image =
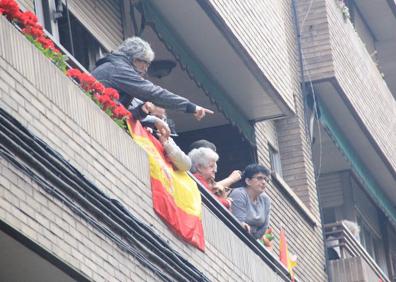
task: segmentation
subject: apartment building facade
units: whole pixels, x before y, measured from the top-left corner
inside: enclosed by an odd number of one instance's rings
[[[301,30],[302,46],[305,75],[311,105],[316,103],[318,117],[322,125],[316,129],[315,140],[313,147],[315,168],[320,172],[317,184],[325,229],[325,238],[330,245],[335,243],[340,246],[340,257],[329,261],[329,275],[333,281],[395,281],[394,228],[395,148],[396,107],[394,82],[395,58],[394,46],[396,37],[391,30],[395,23],[395,1],[301,1],[299,9],[300,15],[305,15]],[[348,220],[358,224],[360,232],[354,236],[348,226]]]
[[[156,281],[160,280],[193,281],[289,281],[288,271],[278,260],[279,229],[286,229],[289,252],[298,255],[298,265],[294,270],[297,281],[370,281],[374,278],[394,282],[394,201],[391,189],[395,187],[395,103],[391,76],[396,62],[392,49],[393,37],[377,20],[368,3],[360,4],[330,0],[229,1],[225,0],[200,1],[160,0],[127,1],[91,0],[84,1],[20,0],[21,9],[35,11],[50,36],[69,57],[72,66],[91,71],[97,59],[114,49],[124,38],[137,35],[150,42],[157,56],[149,72],[150,80],[199,104],[215,110],[215,114],[199,123],[182,113],[168,112],[176,122],[179,135],[176,140],[185,151],[193,140],[205,138],[215,143],[220,154],[218,178],[256,161],[273,169],[272,180],[266,192],[272,200],[271,225],[275,232],[274,249],[269,251],[250,238],[232,217],[208,194],[203,191],[203,222],[207,251],[202,252],[185,243],[172,233],[152,209],[148,159],[145,153],[68,78],[46,58],[4,17],[0,18],[0,89],[2,136],[0,199],[1,244],[7,252],[0,262],[0,278],[5,281],[84,281]],[[341,254],[339,259],[326,261],[326,241],[335,234]],[[381,1],[378,11],[390,11],[383,20],[389,25],[396,23],[394,14],[395,2]],[[358,223],[361,230],[359,239],[353,238],[343,223],[344,218]],[[373,49],[384,74],[384,79],[372,59]],[[353,272],[366,277],[348,277],[353,267],[364,270]]]

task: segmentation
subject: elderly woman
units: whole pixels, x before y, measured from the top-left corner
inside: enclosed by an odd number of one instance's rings
[[[209,110],[192,103],[187,99],[177,95],[152,83],[144,78],[150,64],[154,59],[154,53],[149,44],[145,41],[138,37],[132,37],[125,40],[115,51],[101,59],[96,63],[96,67],[91,74],[106,86],[116,89],[120,94],[120,102],[127,107],[135,97],[143,101],[149,101],[159,106],[169,109],[174,109],[183,111],[194,114],[197,120],[202,119],[206,113],[214,113]]]
[[[269,197],[265,193],[266,186],[270,179],[270,171],[262,165],[256,164],[251,164],[246,167],[241,179],[245,185],[244,187],[233,189],[230,195],[232,202],[231,212],[240,222],[243,227],[256,239],[261,239],[267,231],[269,224],[271,202]]]
[[[227,179],[220,181],[223,183],[215,183],[215,175],[217,171],[217,162],[219,158],[218,154],[210,148],[201,147],[191,150],[188,155],[191,159],[192,163],[191,171],[197,179],[201,182],[204,187],[208,190],[228,209],[230,209],[231,205],[230,199],[227,199],[227,193],[224,192],[226,186],[231,184],[239,180],[237,171],[234,171]]]

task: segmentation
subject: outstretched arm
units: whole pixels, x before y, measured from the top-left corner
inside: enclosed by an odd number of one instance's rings
[[[180,148],[174,141],[171,137],[166,138],[161,136],[160,137],[160,141],[163,145],[167,156],[171,161],[174,166],[175,166],[177,170],[182,171],[186,171],[190,170],[191,166],[191,160]]]
[[[191,102],[187,99],[171,92],[159,86],[154,84],[150,81],[143,78],[131,67],[118,67],[112,76],[113,82],[118,89],[132,97],[135,97],[143,101],[149,101],[163,108],[180,110],[185,112],[194,114],[197,120],[201,119],[207,114],[213,114],[213,111],[206,109]]]

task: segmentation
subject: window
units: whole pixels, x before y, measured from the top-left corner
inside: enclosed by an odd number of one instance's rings
[[[378,244],[379,240],[374,232],[372,232],[371,228],[367,225],[361,216],[358,216],[358,224],[360,228],[360,241],[364,248],[375,261],[378,262],[378,253],[377,253],[379,248]]]
[[[60,0],[35,0],[35,12],[40,22],[46,31],[51,34],[53,38],[59,41],[59,35],[57,25],[57,20],[59,15],[60,17],[59,9],[63,9]]]
[[[280,155],[278,151],[270,144],[269,145],[269,156],[270,160],[271,170],[276,173],[280,176],[282,176],[282,172]]]
[[[66,9],[63,9],[62,16],[58,21],[58,26],[60,41],[61,45],[65,47],[73,56],[82,65],[88,70],[90,71],[94,68],[96,60],[99,59],[103,52],[103,48],[99,43],[78,20],[69,12],[70,20],[70,31],[68,22]]]
[[[328,208],[323,208],[323,224],[335,223],[336,221],[336,217],[335,208],[331,207],[326,207]]]
[[[40,21],[47,31],[83,66],[88,70],[92,70],[94,68],[96,60],[102,56],[104,48],[100,44],[78,20],[73,14],[67,12],[65,5],[63,4],[61,0],[37,0],[35,3],[36,13],[38,16]]]

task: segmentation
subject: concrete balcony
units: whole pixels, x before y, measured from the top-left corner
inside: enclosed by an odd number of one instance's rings
[[[363,282],[377,281],[390,282],[389,278],[384,273],[374,260],[365,250],[357,240],[348,230],[346,226],[341,223],[334,224],[327,224],[325,227],[326,244],[341,257],[337,259],[333,259],[329,261],[329,271],[331,274],[331,281],[338,282],[346,281],[351,282]]]
[[[203,253],[179,240],[156,215],[152,208],[148,160],[144,152],[68,78],[60,71],[29,42],[4,17],[0,17],[0,106],[22,130],[28,129],[34,140],[40,139],[59,156],[78,171],[81,176],[98,188],[102,196],[117,200],[134,216],[152,228],[152,233],[164,239],[169,246],[194,266],[211,281],[260,281],[264,276],[266,281],[288,281],[287,272],[273,256],[248,237],[228,214],[215,216],[216,207],[207,200],[203,210],[203,222],[207,248]],[[112,281],[116,278],[121,281],[141,280],[153,281],[158,279],[155,272],[142,265],[128,249],[136,247],[122,235],[113,230],[104,220],[106,214],[96,218],[98,208],[93,212],[79,201],[90,192],[74,193],[75,197],[61,201],[37,182],[38,176],[42,177],[60,193],[65,193],[62,182],[50,183],[60,175],[45,178],[42,173],[46,166],[34,166],[26,160],[26,155],[35,155],[34,148],[28,148],[17,152],[5,145],[21,140],[2,134],[2,149],[8,149],[7,158],[0,158],[0,230],[9,234],[19,234],[13,239],[23,239],[28,247],[34,245],[34,251],[47,260],[51,257],[57,261],[56,266],[79,280]],[[1,281],[26,280],[36,281],[32,275],[41,275],[36,271],[16,274],[25,258],[18,255],[7,261],[1,259],[1,268],[7,267],[11,276],[2,277]],[[66,203],[78,205],[79,215]],[[90,215],[91,223],[82,219],[81,214]],[[37,177],[32,178],[24,172],[29,171]],[[105,235],[98,227],[107,227]],[[162,265],[162,271],[169,271],[168,266]],[[11,159],[24,166],[15,166]],[[53,281],[54,277],[49,276],[48,281]]]
[[[375,172],[372,176],[378,187],[380,187],[394,204],[396,203],[396,196],[392,191],[395,186],[396,168],[396,150],[394,145],[396,141],[396,101],[367,49],[350,21],[343,13],[338,1],[332,0],[314,1],[310,8],[311,1],[301,1],[298,8],[301,27],[301,34],[305,74],[305,82],[312,82],[315,96],[325,108],[339,130],[339,134],[349,143],[364,167],[369,171]]]

